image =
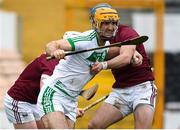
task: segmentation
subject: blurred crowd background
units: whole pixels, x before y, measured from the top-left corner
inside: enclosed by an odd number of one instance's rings
[[[144,44],[149,55],[156,80],[156,84],[158,88],[158,96],[155,117],[153,125],[153,128],[180,128],[180,62],[180,0],[0,0],[0,128],[13,128],[11,124],[8,123],[3,107],[3,98],[6,92],[11,86],[28,63],[29,63],[43,52],[46,44],[50,41],[62,38],[65,31],[78,31],[82,32],[91,28],[88,12],[90,8],[99,3],[108,3],[117,9],[120,15],[120,23],[130,25],[141,35],[145,35],[149,36],[149,40]],[[80,97],[79,100],[79,107],[84,107],[111,91],[111,86],[114,81],[110,71],[102,71],[97,77],[87,84],[87,88],[93,84],[98,83],[100,87],[94,98],[88,101]],[[76,124],[76,128],[87,128],[87,124],[88,122],[99,105],[88,111],[83,117],[78,119]],[[133,116],[131,115],[122,121],[117,123],[109,128],[133,128]]]

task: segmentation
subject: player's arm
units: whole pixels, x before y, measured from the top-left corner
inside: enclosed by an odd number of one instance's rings
[[[131,64],[134,66],[138,66],[142,64],[143,57],[142,56],[136,49],[135,52],[133,55],[132,59],[131,60]],[[120,53],[119,49],[121,48],[117,47],[112,47],[110,48],[109,49],[108,54],[106,58],[106,61],[111,59],[119,55]]]
[[[110,47],[108,51],[108,53],[105,60],[106,60],[106,61],[111,59],[119,55],[120,53],[119,49],[121,48],[119,47]]]
[[[71,45],[67,40],[63,39],[59,40],[58,40],[50,42],[46,45],[46,53],[52,56],[55,56],[55,58],[60,59],[64,58],[65,54],[65,51],[71,51],[72,50],[72,46]]]
[[[96,63],[92,65],[91,70],[92,73],[95,74],[96,74],[103,69],[114,69],[122,67],[127,65],[131,63],[131,59],[132,59],[135,52],[135,50],[136,46],[132,45],[128,45],[126,46],[122,46],[122,47],[118,49],[119,53],[119,55],[116,51],[118,50],[114,49],[114,52],[111,52],[107,54],[111,54],[113,55],[109,56],[110,59],[110,57],[113,59],[108,60],[104,62],[96,62]],[[114,55],[116,52],[117,56]],[[108,50],[111,51],[113,50]],[[112,58],[113,56],[114,58]]]
[[[107,61],[106,60],[107,65],[107,69],[114,69],[122,67],[127,65],[131,63],[131,58],[132,60],[133,55],[135,52],[136,46],[134,45],[128,45],[126,46],[121,46],[121,48],[119,50],[119,55]]]

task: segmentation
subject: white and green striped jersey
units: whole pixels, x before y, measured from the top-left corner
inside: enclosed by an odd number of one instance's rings
[[[104,48],[99,50],[81,53],[73,55],[67,56],[66,55],[66,60],[60,60],[59,64],[56,66],[52,76],[51,77],[49,81],[50,86],[51,85],[59,80],[60,82],[66,86],[66,89],[80,92],[82,89],[87,83],[89,81],[95,76],[90,73],[90,66],[96,62],[97,61],[101,62],[105,60],[108,50],[108,48]],[[72,51],[82,50],[87,49],[98,47],[98,41],[96,32],[94,30],[91,30],[81,33],[74,37],[68,37],[67,40],[71,45],[72,47]],[[108,40],[105,44],[105,45],[109,45],[110,44]]]

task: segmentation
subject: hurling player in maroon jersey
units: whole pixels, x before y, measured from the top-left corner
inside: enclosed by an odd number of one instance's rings
[[[28,65],[23,71],[15,82],[13,86],[9,89],[6,96],[5,95],[5,100],[4,104],[5,106],[5,110],[8,120],[13,123],[15,129],[26,129],[31,128],[31,129],[35,128],[35,129],[39,128],[43,128],[43,126],[40,122],[40,118],[36,107],[37,99],[40,89],[40,88],[47,77],[49,77],[52,73],[56,64],[58,64],[59,60],[55,59],[48,61],[46,59],[47,54],[42,54],[42,55],[38,57],[29,64]]]
[[[152,126],[153,118],[154,114],[157,89],[153,82],[154,78],[151,68],[150,64],[149,59],[145,51],[143,43],[137,46],[133,45],[122,46],[119,50],[119,56],[107,61],[95,64],[92,68],[92,72],[96,73],[103,69],[111,69],[115,79],[115,83],[112,85],[113,89],[109,96],[97,111],[88,125],[88,128],[95,128],[99,129],[102,128],[106,128],[115,123],[121,120],[128,115],[132,113],[134,114],[134,122],[135,128],[151,128]],[[111,44],[118,42],[120,42],[137,37],[139,36],[137,32],[130,27],[122,25],[119,25],[115,34],[111,39]],[[107,4],[101,4],[94,7],[90,12],[92,25],[94,26],[101,23],[103,21],[94,20],[94,15],[96,15],[96,10],[104,7],[109,8],[113,8]],[[135,50],[136,50],[143,56],[143,60],[142,65],[138,66],[133,66],[130,63],[132,57]],[[109,25],[109,30],[111,30],[111,23],[106,22],[107,25]],[[102,29],[100,33],[103,33]],[[95,28],[98,30],[100,28]]]

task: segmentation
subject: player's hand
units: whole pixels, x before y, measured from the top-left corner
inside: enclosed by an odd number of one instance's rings
[[[141,54],[136,51],[135,52],[132,59],[131,60],[131,64],[134,66],[140,66],[142,64],[143,60],[143,58]]]
[[[56,50],[55,50],[52,55],[57,59],[65,59],[65,51],[60,49]]]
[[[92,74],[96,74],[100,72],[103,68],[102,64],[100,62],[96,62],[92,65],[91,66],[91,70],[90,70]]]
[[[85,111],[81,108],[77,108],[77,117],[82,117],[85,113]]]

